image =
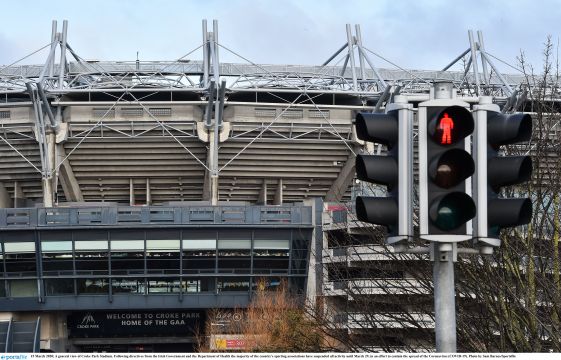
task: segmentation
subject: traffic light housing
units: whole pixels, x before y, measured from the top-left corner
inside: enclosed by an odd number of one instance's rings
[[[406,99],[396,95],[395,103],[389,104],[386,109],[386,113],[372,113],[362,112],[357,114],[355,120],[355,126],[358,139],[369,142],[385,145],[387,149],[386,155],[377,155],[361,154],[357,155],[355,164],[357,179],[364,181],[385,186],[387,187],[387,197],[356,196],[356,213],[359,220],[365,222],[385,226],[388,230],[387,242],[390,244],[405,240],[412,235],[412,152],[413,145],[412,136],[412,106],[406,103]]]
[[[501,229],[526,224],[530,222],[532,214],[532,204],[530,198],[504,198],[500,196],[502,187],[520,184],[530,180],[532,173],[532,161],[530,156],[501,156],[500,151],[500,146],[510,145],[531,140],[532,133],[532,117],[528,114],[504,114],[499,111],[499,107],[490,103],[488,99],[482,98],[479,105],[475,107],[477,115],[477,132],[476,141],[478,162],[476,191],[477,191],[478,206],[481,210],[477,220],[476,233],[478,241],[495,246],[500,244],[499,237]]]
[[[438,99],[419,104],[419,142],[421,238],[433,241],[452,242],[466,240],[471,237],[471,229],[466,225],[476,214],[476,207],[471,195],[471,177],[475,170],[475,163],[469,150],[471,145],[470,136],[474,129],[474,120],[467,103],[462,102],[452,99]]]

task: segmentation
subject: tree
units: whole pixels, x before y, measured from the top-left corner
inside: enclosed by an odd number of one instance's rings
[[[215,326],[225,311],[216,309],[210,313],[206,328],[210,341],[220,338],[218,334],[234,334],[233,338],[237,339],[240,350],[248,352],[318,352],[331,348],[324,335],[322,328],[316,318],[308,316],[307,309],[301,297],[289,291],[286,283],[282,282],[276,289],[268,290],[266,280],[261,278],[257,283],[257,288],[253,294],[253,298],[247,309],[238,309],[233,311],[232,316],[228,316],[228,321],[222,323],[220,327]],[[225,350],[219,346],[210,347],[209,345],[200,347],[203,351],[215,347],[219,351]]]

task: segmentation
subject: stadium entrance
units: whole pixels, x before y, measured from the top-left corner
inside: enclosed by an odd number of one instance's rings
[[[198,310],[154,310],[152,311],[104,311],[76,312],[69,314],[67,318],[68,336],[70,342],[77,351],[86,352],[193,352],[196,347],[196,335],[203,333],[206,312]]]

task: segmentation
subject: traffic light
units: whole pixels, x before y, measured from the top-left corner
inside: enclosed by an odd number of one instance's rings
[[[498,106],[491,104],[489,99],[482,98],[479,105],[475,107],[477,115],[477,134],[476,139],[478,166],[477,171],[477,184],[476,188],[479,214],[477,219],[476,234],[478,240],[495,246],[500,244],[498,237],[501,229],[530,223],[532,212],[532,204],[529,198],[500,198],[501,187],[520,184],[531,179],[532,171],[532,161],[530,156],[500,156],[500,146],[514,144],[530,140],[532,135],[532,117],[527,114],[501,114]]]
[[[382,197],[358,196],[356,200],[356,210],[357,218],[361,221],[388,227],[388,235],[387,242],[390,244],[407,239],[412,233],[412,149],[413,145],[412,136],[412,108],[403,97],[396,96],[395,103],[388,105],[385,113],[358,113],[355,120],[356,131],[358,139],[385,145],[387,149],[387,155],[372,155],[362,154],[358,155],[355,162],[357,179],[386,186],[388,196]]]
[[[419,144],[421,237],[429,240],[451,242],[470,239],[471,229],[465,225],[476,215],[476,207],[471,195],[471,178],[475,169],[475,164],[470,152],[470,136],[474,129],[474,121],[467,104],[453,99],[438,99],[419,104]]]

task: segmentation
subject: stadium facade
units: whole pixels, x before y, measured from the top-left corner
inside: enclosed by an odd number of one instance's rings
[[[203,22],[202,45],[194,49],[202,53],[202,61],[193,60],[194,51],[176,61],[142,62],[102,62],[83,59],[72,46],[64,20],[61,30],[54,21],[50,43],[45,49],[44,65],[13,65],[0,69],[0,321],[0,345],[8,351],[191,351],[209,309],[244,308],[261,278],[271,290],[283,282],[309,299],[324,298],[337,304],[343,295],[328,278],[328,265],[340,261],[341,246],[329,246],[330,233],[347,228],[347,215],[337,221],[338,209],[355,195],[354,156],[361,151],[376,151],[355,138],[353,118],[357,111],[378,111],[397,94],[407,95],[411,103],[427,99],[431,80],[452,80],[468,102],[484,90],[512,108],[519,106],[522,94],[515,90],[523,77],[492,74],[480,81],[477,72],[392,70],[373,67],[372,58],[378,55],[364,47],[359,28],[347,27],[346,43],[321,66],[267,65],[219,62],[219,53],[230,50],[218,42],[218,24]],[[346,243],[345,254],[368,252],[366,248]],[[353,261],[386,261],[365,257]],[[484,51],[472,41],[471,51]],[[380,321],[379,329],[393,325]],[[342,326],[352,333],[352,326]]]

